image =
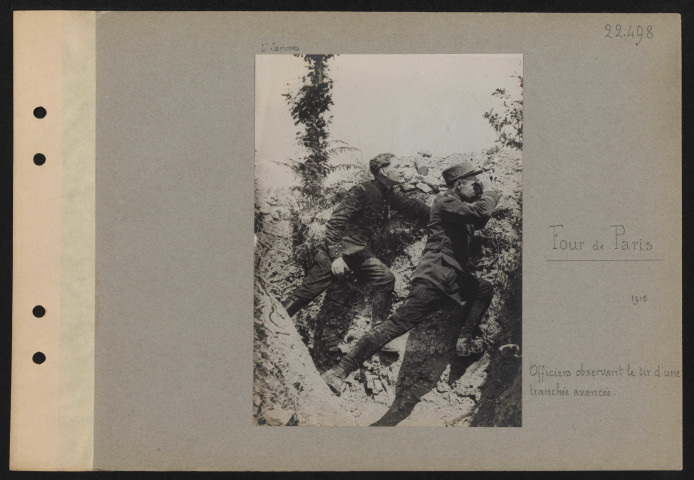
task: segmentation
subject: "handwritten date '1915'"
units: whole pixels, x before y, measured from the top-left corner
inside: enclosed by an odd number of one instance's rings
[[[633,305],[637,305],[641,303],[647,303],[648,299],[646,295],[632,295],[631,297],[631,301]]]
[[[604,38],[631,38],[635,40],[638,39],[634,44],[638,46],[644,38],[651,39],[654,37],[653,29],[652,25],[644,25],[646,26],[638,25],[634,26],[630,25],[625,29],[619,24],[615,24],[614,27],[610,24],[606,24],[605,27],[606,33]]]

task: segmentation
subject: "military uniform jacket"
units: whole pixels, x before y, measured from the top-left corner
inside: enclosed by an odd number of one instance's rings
[[[421,258],[413,278],[422,278],[431,282],[457,303],[462,304],[457,278],[459,274],[463,272],[470,253],[470,245],[474,235],[475,229],[481,229],[486,225],[500,198],[499,193],[491,191],[483,193],[480,199],[472,203],[464,202],[454,195],[447,192],[441,194],[436,197],[431,208],[430,219],[428,226],[428,239]]]
[[[391,209],[415,218],[419,220],[424,224],[429,218],[430,208],[419,200],[410,198],[394,191],[377,180],[373,180],[353,186],[345,195],[341,202],[336,206],[330,219],[327,223],[325,243],[328,255],[332,261],[341,256],[353,256],[360,255],[366,257],[374,256],[369,249],[369,241],[373,238],[375,231],[383,226],[389,217],[389,213]]]

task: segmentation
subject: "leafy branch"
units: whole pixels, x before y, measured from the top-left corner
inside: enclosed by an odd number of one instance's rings
[[[316,196],[320,194],[323,182],[330,171],[328,164],[330,157],[328,141],[328,126],[333,119],[328,113],[333,102],[332,97],[332,90],[333,82],[328,75],[329,68],[328,61],[334,55],[295,55],[303,58],[307,65],[308,73],[302,77],[303,84],[295,94],[288,92],[283,95],[289,104],[294,124],[303,126],[303,130],[296,133],[298,143],[307,149],[307,155],[291,165],[292,170],[301,178],[301,191],[308,196]]]
[[[514,98],[504,89],[498,88],[491,94],[502,102],[502,111],[499,113],[495,112],[493,108],[483,114],[483,118],[487,119],[497,135],[496,142],[502,146],[515,148],[521,150],[523,143],[523,105],[522,96],[519,98]],[[513,76],[518,80],[522,92],[523,82],[523,77],[520,75]]]

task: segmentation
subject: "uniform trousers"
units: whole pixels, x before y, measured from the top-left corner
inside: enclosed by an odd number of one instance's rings
[[[389,295],[393,292],[395,284],[395,277],[385,264],[372,255],[362,254],[343,257],[348,266],[359,281],[371,283],[374,287],[375,292],[382,292]],[[301,286],[290,295],[305,305],[310,302],[326,290],[335,280],[332,270],[332,261],[323,249],[319,249],[314,259],[314,263],[307,275],[303,280]]]
[[[363,361],[369,358],[388,342],[412,329],[431,313],[443,306],[447,302],[453,302],[451,298],[438,287],[428,280],[421,278],[416,278],[413,282],[412,286],[405,301],[388,320],[373,328],[362,337],[348,354],[341,360],[340,365],[347,373],[356,370]],[[467,312],[463,326],[461,330],[461,335],[471,335],[478,326],[480,321],[490,304],[493,296],[493,286],[489,282],[466,272],[458,274],[457,281],[461,297],[466,303]]]

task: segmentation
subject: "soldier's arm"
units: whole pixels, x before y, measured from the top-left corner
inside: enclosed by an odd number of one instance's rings
[[[328,254],[331,260],[341,257],[343,248],[342,243],[342,239],[346,225],[356,214],[362,210],[364,195],[364,188],[360,185],[356,185],[347,192],[342,200],[335,208],[330,219],[326,224],[325,243]]]
[[[399,193],[393,192],[390,199],[390,207],[397,211],[413,218],[424,224],[428,224],[430,212],[430,207],[420,200],[413,198],[411,198]]]
[[[452,216],[458,221],[471,224],[478,229],[483,228],[487,223],[497,205],[500,195],[497,191],[488,191],[483,193],[480,199],[472,203],[465,202],[457,198],[450,196],[445,196],[441,202],[441,211],[444,216]]]

